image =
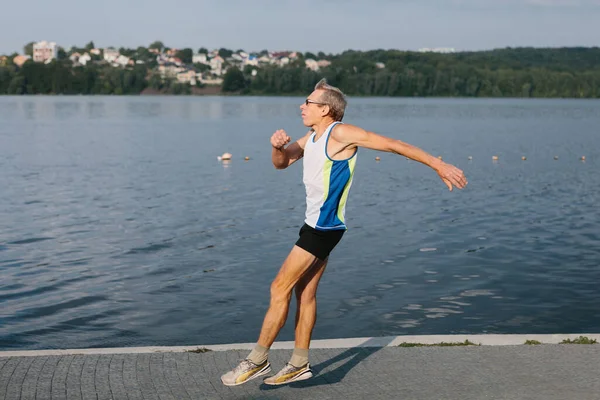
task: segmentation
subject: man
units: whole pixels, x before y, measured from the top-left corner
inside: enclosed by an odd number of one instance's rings
[[[270,372],[271,368],[268,358],[268,351],[285,323],[293,290],[297,299],[297,308],[295,322],[295,347],[290,361],[275,375],[264,380],[264,384],[279,385],[310,378],[312,374],[308,360],[308,351],[312,332],[316,319],[316,294],[319,281],[326,267],[329,254],[341,239],[346,229],[345,220],[345,206],[352,180],[358,147],[366,148],[399,154],[420,162],[434,169],[450,190],[455,186],[461,189],[468,183],[461,170],[409,144],[370,132],[356,126],[341,123],[346,108],[346,98],[340,90],[327,84],[324,78],[316,85],[315,89],[300,107],[304,125],[312,129],[303,137],[286,148],[291,139],[283,130],[276,131],[271,138],[273,165],[278,169],[285,169],[303,157],[303,179],[306,189],[306,217],[304,226],[300,229],[299,238],[270,287],[271,294],[270,305],[265,317],[257,344],[250,354],[234,369],[221,377],[222,383],[229,386],[239,385]]]

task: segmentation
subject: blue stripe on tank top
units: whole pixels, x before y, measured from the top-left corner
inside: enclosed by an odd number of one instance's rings
[[[345,225],[337,216],[339,205],[343,192],[343,191],[351,176],[348,161],[339,161],[333,160],[333,163],[330,174],[330,182],[328,195],[323,205],[320,210],[319,218],[316,225],[321,228],[336,228],[345,229]]]

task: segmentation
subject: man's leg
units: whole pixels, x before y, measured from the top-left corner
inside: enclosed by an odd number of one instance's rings
[[[305,274],[315,266],[322,262],[313,255],[300,247],[294,246],[281,268],[271,286],[271,296],[270,305],[264,319],[258,342],[259,345],[268,348],[272,345],[286,321],[289,309],[289,305],[291,298],[292,290]]]
[[[323,261],[319,260],[300,280],[295,289],[297,301],[296,326],[295,333],[295,347],[298,349],[308,349],[310,344],[313,329],[315,325],[317,309],[316,294],[318,285],[327,265],[327,260]]]
[[[269,349],[275,340],[279,332],[284,325],[287,318],[292,290],[304,274],[320,261],[315,256],[298,246],[294,246],[282,266],[271,286],[271,296],[270,305],[264,319],[258,342],[254,350],[248,355],[247,359],[243,361],[234,369],[221,377],[223,384],[231,386],[241,384],[271,371],[270,366],[267,360]]]
[[[278,385],[300,380],[308,379],[313,376],[308,359],[308,350],[312,333],[316,320],[316,293],[318,284],[327,264],[327,260],[323,261],[318,259],[313,265],[301,278],[298,282],[295,288],[297,300],[297,307],[295,333],[295,347],[290,361],[275,375],[264,380],[264,383],[271,385]]]

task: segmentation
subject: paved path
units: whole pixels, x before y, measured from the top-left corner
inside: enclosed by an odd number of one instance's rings
[[[205,353],[167,352],[116,354],[73,354],[0,357],[0,399],[94,400],[115,399],[134,400],[141,399],[168,400],[191,399],[457,399],[510,399],[577,400],[600,399],[600,345],[574,345],[547,344],[534,346],[518,345],[512,346],[428,347],[407,348],[391,347],[360,347],[311,350],[310,359],[316,376],[310,380],[277,387],[265,386],[260,379],[232,388],[220,384],[220,375],[234,366],[248,354],[248,350],[209,351]],[[291,355],[291,350],[271,350],[270,359],[275,370],[281,368]]]

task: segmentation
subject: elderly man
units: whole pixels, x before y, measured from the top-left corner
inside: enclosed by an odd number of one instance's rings
[[[269,350],[286,321],[293,289],[297,299],[297,309],[295,321],[295,347],[290,361],[276,374],[263,380],[265,384],[279,385],[310,378],[312,374],[308,360],[308,351],[312,332],[316,319],[316,294],[319,281],[326,267],[329,254],[339,242],[347,228],[345,222],[345,207],[352,181],[359,147],[399,154],[420,162],[434,169],[449,189],[466,187],[467,181],[461,170],[409,144],[373,133],[356,126],[341,123],[347,102],[343,93],[322,79],[300,107],[304,126],[311,128],[306,135],[288,146],[291,140],[284,130],[278,130],[271,137],[272,161],[276,169],[285,169],[303,157],[303,179],[306,189],[306,211],[304,224],[299,231],[299,237],[271,285],[270,305],[265,317],[257,344],[250,354],[238,366],[221,377],[222,383],[229,386],[239,385],[270,372],[271,368],[268,358]]]

